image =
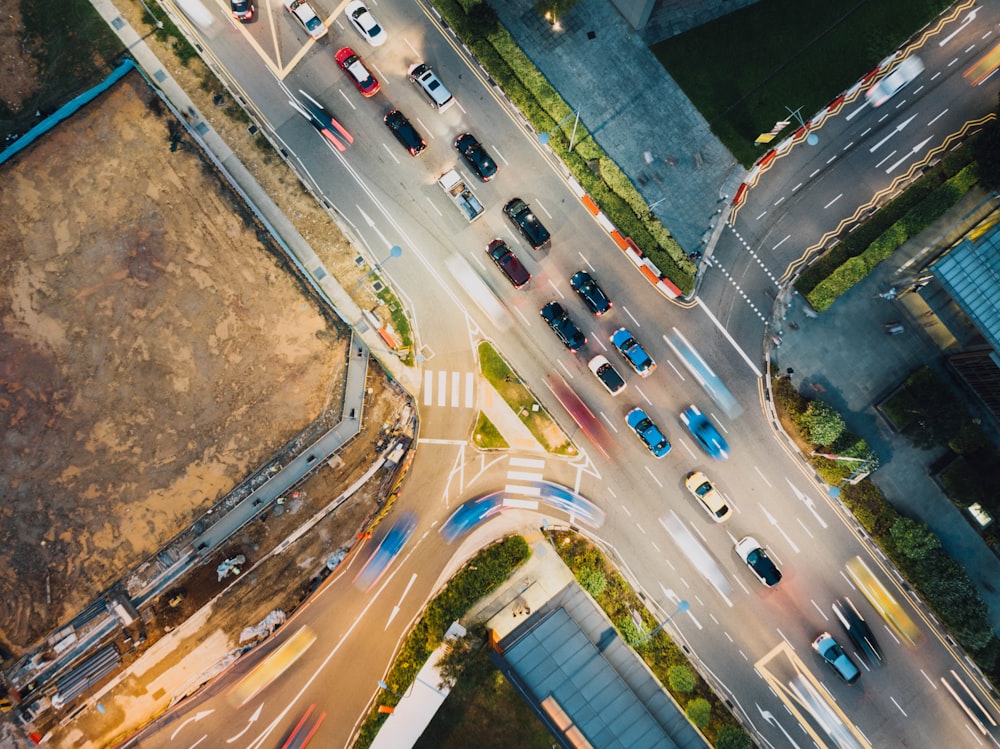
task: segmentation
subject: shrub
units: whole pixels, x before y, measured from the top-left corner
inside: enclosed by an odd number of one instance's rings
[[[687,703],[686,710],[687,716],[696,727],[703,728],[708,724],[711,718],[711,706],[707,700],[698,697],[691,700]]]
[[[892,525],[889,530],[895,550],[900,554],[911,560],[920,560],[926,557],[932,551],[941,547],[940,538],[924,523],[901,515]]]
[[[615,622],[615,626],[621,634],[623,638],[632,648],[638,648],[646,636],[639,630],[631,616],[624,616],[618,618]]]
[[[818,445],[833,445],[845,430],[846,426],[842,417],[833,407],[821,400],[815,400],[810,402],[800,421],[807,432],[812,443]]]
[[[683,694],[691,693],[695,688],[696,684],[696,680],[694,675],[688,667],[684,665],[673,665],[668,670],[668,682],[671,689],[675,692]]]
[[[841,492],[841,499],[845,505],[852,513],[870,535],[877,539],[887,536],[890,528],[899,516],[895,509],[888,503],[880,489],[870,479],[865,479],[853,485],[849,484],[842,487]]]
[[[590,567],[586,567],[577,571],[576,578],[581,587],[589,593],[593,598],[598,598],[604,591],[608,583],[603,570]]]
[[[753,743],[749,735],[741,727],[734,724],[726,724],[722,726],[717,735],[716,744],[716,749],[752,749]]]

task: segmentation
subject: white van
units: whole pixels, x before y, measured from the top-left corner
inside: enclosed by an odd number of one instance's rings
[[[411,66],[408,70],[409,79],[421,88],[427,96],[434,107],[442,112],[449,108],[455,103],[455,99],[429,66],[425,63],[418,63]]]

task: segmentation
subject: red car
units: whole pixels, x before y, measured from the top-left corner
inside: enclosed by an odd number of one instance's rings
[[[353,50],[349,47],[344,47],[335,54],[336,63],[344,70],[363,96],[370,97],[379,92],[380,86],[378,81],[367,68]]]

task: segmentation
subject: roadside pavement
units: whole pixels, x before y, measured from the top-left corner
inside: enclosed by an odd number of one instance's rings
[[[559,20],[561,29],[557,31],[534,10],[534,0],[514,0],[495,4],[499,17],[529,57],[571,107],[579,111],[581,121],[599,144],[639,190],[648,205],[688,253],[706,244],[720,217],[726,195],[732,197],[745,172],[713,134],[704,119],[648,49],[642,33],[634,31],[609,0],[582,0]],[[721,0],[711,0],[708,4],[721,9]]]
[[[941,372],[947,351],[973,332],[962,326],[953,308],[937,295],[927,295],[932,286],[922,290],[927,299],[910,292],[890,301],[878,295],[888,290],[902,267],[905,275],[913,265],[910,260],[950,245],[990,209],[982,192],[973,191],[949,214],[900,248],[868,277],[818,317],[806,316],[803,297],[794,294],[784,320],[777,323],[781,341],[771,354],[781,371],[794,368],[793,381],[804,396],[821,398],[841,412],[849,429],[863,437],[881,458],[881,467],[870,477],[899,512],[924,522],[941,537],[943,548],[966,569],[989,608],[993,630],[1000,633],[1000,595],[995,582],[1000,579],[1000,561],[970,524],[930,478],[929,468],[947,449],[924,451],[913,447],[905,437],[893,433],[873,407],[914,370],[926,363]],[[899,321],[905,332],[887,336],[884,324]]]

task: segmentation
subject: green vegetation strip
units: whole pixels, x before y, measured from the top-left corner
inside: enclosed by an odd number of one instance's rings
[[[654,674],[685,710],[689,718],[718,749],[750,749],[753,741],[735,721],[725,704],[693,668],[681,649],[661,630],[651,637],[646,635],[659,625],[648,613],[637,595],[597,548],[582,537],[570,532],[556,532],[550,534],[561,558],[569,566],[580,585],[591,594],[614,624],[625,641],[635,648]],[[641,616],[644,631],[639,631],[633,618],[635,612]]]
[[[652,51],[709,123],[712,130],[746,168],[773,146],[753,146],[757,134],[769,132],[777,121],[791,120],[788,132],[799,126],[786,107],[799,108],[806,121],[875,67],[917,31],[953,3],[947,0],[769,0],[753,4],[653,46]]]
[[[923,523],[901,515],[887,500],[881,490],[866,477],[856,484],[843,484],[840,497],[844,504],[929,605],[961,644],[984,670],[994,683],[998,682],[997,663],[1000,652],[1000,642],[992,631],[987,607],[964,569],[941,548],[940,538]],[[772,382],[775,406],[779,414],[797,424],[801,423],[814,402],[798,394],[786,379],[780,378]],[[917,377],[907,381],[911,387],[921,379]]]
[[[546,434],[557,434],[564,436],[550,416],[496,350],[489,342],[482,342],[479,346],[480,367],[485,377],[531,432],[538,442],[549,452],[565,455],[576,455],[576,449],[568,439],[555,446],[550,443]]]
[[[509,443],[505,440],[499,431],[486,415],[480,412],[477,421],[474,432],[474,442],[476,446],[485,449],[505,449],[509,447]]]
[[[550,133],[549,146],[562,160],[570,171],[623,235],[630,237],[658,269],[686,294],[693,289],[695,268],[677,242],[656,218],[628,178],[597,144],[585,127],[577,127],[573,151],[569,148],[574,122],[574,111],[561,97],[499,22],[493,9],[484,3],[459,0],[431,0],[441,15],[473,52],[481,64],[538,133]]]
[[[413,342],[411,327],[402,305],[388,285],[383,282],[383,288],[377,293],[377,297],[386,305],[390,312],[393,327],[402,340],[401,349],[405,351],[405,355],[401,357],[401,361],[407,366],[413,366],[415,362],[412,350]]]
[[[402,695],[409,687],[434,650],[442,643],[444,635],[450,625],[461,617],[471,606],[505,580],[530,557],[530,548],[523,537],[512,536],[494,544],[481,551],[452,578],[444,589],[426,608],[423,615],[406,639],[385,680],[388,688]],[[355,745],[356,749],[365,749],[370,746],[387,716],[378,711],[381,705],[395,706],[400,700],[392,691],[380,690],[372,709],[362,725]]]
[[[936,187],[908,210],[905,214],[871,242],[860,254],[850,257],[832,271],[828,276],[817,282],[811,290],[805,292],[796,284],[812,307],[818,311],[825,311],[841,296],[863,280],[882,262],[904,243],[922,232],[954,206],[978,182],[978,169],[976,164],[969,164],[952,177]],[[807,272],[810,284],[819,272],[811,267]],[[828,268],[830,264],[824,264],[823,269]]]

